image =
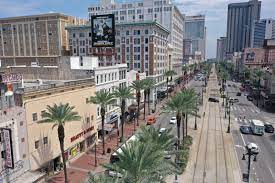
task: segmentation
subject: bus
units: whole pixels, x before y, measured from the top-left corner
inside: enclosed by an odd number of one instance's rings
[[[119,148],[114,152],[111,154],[110,158],[110,162],[111,164],[115,163],[119,161],[118,153],[122,153],[122,149],[121,148],[126,146],[126,144],[130,144],[129,143],[137,140],[137,135],[134,135],[132,136]],[[109,170],[111,169],[107,170],[108,173],[107,174],[112,177],[122,177],[122,175],[118,173],[113,170]]]
[[[264,131],[265,127],[263,122],[259,120],[253,119],[251,123],[250,124],[251,130],[253,134],[258,135],[263,135],[264,133]]]

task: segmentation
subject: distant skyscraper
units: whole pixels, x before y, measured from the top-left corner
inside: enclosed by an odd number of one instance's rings
[[[221,38],[217,39],[217,46],[216,59],[218,62],[223,61],[225,60],[226,56],[226,37],[219,37]]]
[[[255,0],[251,0],[251,1],[240,3],[233,3],[228,5],[227,26],[227,52],[230,53],[242,51],[243,49],[247,47],[251,47],[252,27],[253,22],[255,21],[259,21],[260,17],[261,5],[261,1]]]
[[[275,39],[275,19],[272,24],[272,39]]]
[[[259,48],[263,47],[264,41],[264,39],[271,39],[272,37],[272,25],[274,20],[270,19],[262,19],[264,20],[257,21],[253,23],[252,28],[251,47],[255,48]]]
[[[205,23],[205,16],[203,15],[199,15],[195,16],[186,16],[185,23],[185,39],[191,39],[191,46],[192,44],[191,50],[191,54],[194,55],[196,51],[198,52],[199,50],[202,54],[202,58],[205,59],[206,32]]]

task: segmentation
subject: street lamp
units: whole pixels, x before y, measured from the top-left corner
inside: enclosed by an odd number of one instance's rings
[[[233,106],[233,101],[229,100],[228,105],[229,103],[228,110],[228,114],[229,116],[228,117],[229,121],[228,126],[227,133],[230,133],[230,118],[231,120],[230,113],[230,109],[232,104]]]
[[[246,160],[246,155],[248,158],[248,168],[247,173],[244,173],[243,176],[243,180],[247,182],[249,182],[250,168],[251,163],[251,159],[252,155],[254,157],[253,160],[255,163],[257,160],[256,156],[258,155],[259,151],[259,150],[256,144],[252,143],[251,143],[246,146],[247,152],[248,153],[243,154],[242,160]]]

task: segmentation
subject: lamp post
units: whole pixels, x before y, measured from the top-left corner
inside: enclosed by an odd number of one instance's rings
[[[195,116],[195,123],[194,130],[197,130],[197,109],[196,109]],[[197,100],[196,102],[196,108],[197,108]]]
[[[230,133],[230,119],[231,121],[230,113],[230,109],[232,104],[233,106],[233,101],[230,101],[229,99],[228,106],[229,104],[228,109],[228,117],[229,121],[227,131],[227,133]]]
[[[97,151],[96,153],[97,150],[96,141],[94,147],[95,145],[95,167],[97,167]]]
[[[258,155],[259,151],[257,146],[255,145],[257,144],[251,143],[246,146],[247,152],[248,153],[243,154],[242,160],[246,160],[246,155],[248,158],[248,168],[247,173],[244,173],[243,176],[244,181],[249,182],[250,170],[251,163],[251,159],[252,155],[254,157],[253,160],[255,162],[257,161],[256,156]]]
[[[176,139],[176,144],[175,145],[177,146],[175,147],[178,152],[180,140],[179,137],[174,138]],[[175,159],[175,164],[179,163],[178,162],[178,154],[177,152]],[[174,183],[177,183],[178,181],[178,177],[176,172],[175,175],[175,179]]]

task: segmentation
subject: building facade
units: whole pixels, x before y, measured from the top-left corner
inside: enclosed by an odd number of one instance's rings
[[[206,40],[206,39],[205,16],[206,15],[198,15],[194,16],[186,16],[185,19],[185,39],[191,39],[191,55],[195,55],[195,52],[201,52],[203,61],[205,58]]]
[[[181,74],[182,60],[183,56],[182,53],[184,30],[184,17],[176,6],[172,2],[171,0],[145,0],[137,2],[122,3],[118,3],[113,0],[101,0],[99,4],[88,8],[89,18],[91,15],[106,14],[115,14],[115,19],[116,23],[139,22],[144,22],[148,21],[150,22],[157,21],[165,28],[170,32],[168,39],[169,43],[173,46],[172,63],[173,70],[177,72],[179,76]]]
[[[79,25],[86,23],[86,21],[82,19],[78,19],[74,17],[69,16],[58,13],[51,13],[45,14],[26,16],[5,18],[0,18],[0,58],[2,67],[18,65],[28,65],[26,66],[35,65],[33,66],[42,65],[55,65],[57,57],[64,55],[69,55],[68,50],[69,50],[68,43],[68,35],[65,29],[65,26],[70,25]]]
[[[228,54],[236,52],[243,51],[244,48],[251,47],[252,30],[252,26],[254,21],[259,21],[260,19],[261,7],[261,1],[255,0],[251,0],[247,2],[237,3],[232,3],[228,5],[227,20],[227,52]]]
[[[255,22],[253,22],[252,29],[252,38],[251,43],[253,48],[260,48],[264,46],[264,40],[267,39],[271,39],[272,37],[272,29],[273,21],[275,20],[269,19],[262,19],[262,20]]]
[[[217,39],[217,43],[216,56],[216,60],[219,62],[224,61],[226,58],[226,44],[227,38],[225,37],[219,37],[221,38]]]
[[[28,134],[28,139],[25,140],[28,144],[28,150],[29,154],[27,156],[30,162],[30,169],[33,170],[57,171],[61,161],[59,143],[57,131],[57,127],[53,128],[53,123],[40,123],[43,119],[42,115],[46,110],[48,105],[53,106],[54,104],[67,103],[75,107],[74,111],[78,112],[81,117],[81,121],[66,122],[65,129],[65,137],[64,142],[65,156],[67,160],[74,158],[93,146],[97,138],[96,109],[95,105],[88,103],[90,96],[94,96],[96,91],[95,86],[94,79],[82,79],[84,80],[64,81],[66,82],[58,81],[49,84],[37,83],[37,81],[25,83],[25,87],[18,90],[21,94],[22,104],[26,112],[26,122]]]

